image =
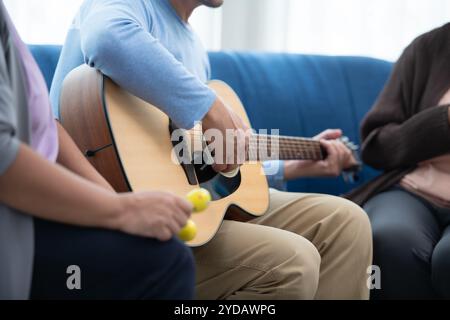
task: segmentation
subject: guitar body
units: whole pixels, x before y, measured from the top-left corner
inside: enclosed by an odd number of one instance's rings
[[[60,111],[62,124],[75,141],[82,152],[87,154],[89,160],[114,188],[118,192],[140,191],[149,190],[170,192],[182,197],[195,188],[209,186],[217,194],[206,211],[199,214],[193,214],[192,218],[197,225],[198,233],[195,239],[187,243],[190,247],[200,246],[210,241],[219,228],[224,218],[242,221],[247,221],[255,217],[263,215],[268,209],[269,201],[268,185],[260,163],[247,163],[242,166],[238,175],[232,178],[227,178],[212,171],[210,167],[200,170],[198,166],[180,164],[173,160],[178,158],[174,153],[171,138],[170,120],[164,113],[154,106],[128,93],[102,74],[87,66],[81,66],[70,73],[65,79],[61,95]],[[209,86],[245,121],[249,124],[247,115],[238,97],[225,83],[213,81]],[[186,132],[186,139],[202,139],[197,133],[202,129],[198,127]],[[202,145],[201,140],[193,145]],[[197,150],[189,150],[193,153]]]

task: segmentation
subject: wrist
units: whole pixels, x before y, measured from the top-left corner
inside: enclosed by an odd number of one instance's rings
[[[223,111],[221,111],[223,104],[219,98],[217,98],[212,105],[209,110],[204,117],[202,121],[202,126],[207,129],[216,127],[217,123],[220,123],[220,121],[223,116]]]
[[[287,160],[285,161],[284,162],[284,179],[287,181],[307,176],[307,170],[305,167],[305,162],[300,160]]]
[[[133,203],[128,193],[125,194],[113,194],[112,196],[108,201],[109,205],[107,207],[105,218],[103,227],[110,229],[119,231],[123,229],[124,222],[129,211],[133,211],[131,209]]]

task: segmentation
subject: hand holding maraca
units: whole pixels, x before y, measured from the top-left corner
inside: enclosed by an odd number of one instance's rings
[[[167,241],[178,235],[183,241],[189,241],[194,238],[197,232],[197,228],[194,222],[189,218],[193,212],[199,212],[206,209],[211,199],[209,192],[204,189],[197,189],[190,192],[184,199],[173,194],[166,192],[145,191],[119,194],[111,197],[114,209],[105,217],[108,219],[107,228],[121,231],[130,234],[138,236],[154,238],[163,241]]]
[[[121,231],[130,234],[145,237],[155,238],[161,241],[168,241],[178,234],[180,230],[186,223],[193,211],[193,205],[188,201],[171,193],[166,192],[148,191],[132,192],[115,195],[110,198],[114,208],[115,209],[104,216],[108,219],[108,228]]]
[[[204,211],[208,206],[211,200],[211,196],[208,190],[201,188],[193,190],[187,194],[186,199],[192,204],[194,213],[198,213]],[[182,240],[186,242],[193,240],[197,234],[197,226],[193,220],[189,219],[185,227],[178,233],[178,237]]]

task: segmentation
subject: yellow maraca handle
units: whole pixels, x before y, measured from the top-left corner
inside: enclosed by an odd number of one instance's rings
[[[211,196],[208,190],[203,188],[199,188],[191,191],[187,194],[186,199],[191,203],[193,207],[193,211],[198,213],[205,210],[208,206],[211,201]],[[197,234],[197,226],[193,220],[189,219],[184,227],[179,231],[178,237],[183,241],[187,242],[193,240]]]

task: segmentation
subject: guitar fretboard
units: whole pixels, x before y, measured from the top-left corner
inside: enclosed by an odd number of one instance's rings
[[[322,160],[325,156],[319,141],[306,138],[284,136],[264,135],[253,135],[250,139],[247,160],[264,161],[276,158],[280,160],[289,160],[293,159],[310,160]]]

